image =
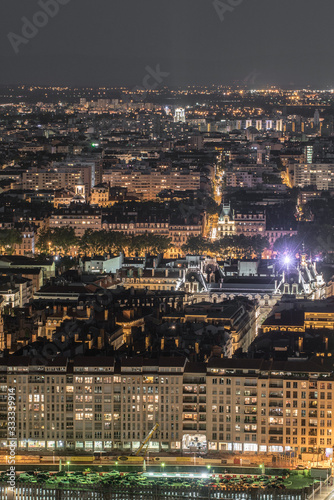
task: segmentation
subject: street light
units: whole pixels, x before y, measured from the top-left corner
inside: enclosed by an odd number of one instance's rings
[[[69,472],[70,461],[65,462],[67,463],[68,469],[68,474]]]
[[[164,471],[165,463],[161,463],[162,471]]]

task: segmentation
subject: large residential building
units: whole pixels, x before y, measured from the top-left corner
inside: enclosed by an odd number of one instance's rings
[[[322,163],[305,163],[301,164],[296,164],[287,167],[287,171],[290,185],[296,187],[315,186],[317,190],[330,190],[334,188],[334,164]]]
[[[28,450],[75,450],[82,452],[121,450],[135,450],[151,428],[158,422],[160,433],[153,435],[149,445],[151,451],[215,452],[286,453],[331,455],[333,451],[333,366],[329,359],[315,358],[310,361],[297,360],[284,362],[211,358],[207,364],[189,363],[184,357],[151,359],[135,358],[123,359],[119,366],[112,357],[76,357],[72,363],[62,357],[43,366],[19,356],[0,360],[1,395],[0,436],[1,445],[5,447],[8,441],[6,396],[10,387],[16,392],[16,423],[18,448]]]
[[[52,167],[44,168],[40,168],[34,167],[22,172],[19,183],[22,190],[55,190],[73,188],[83,180],[87,193],[90,193],[92,187],[101,181],[101,167],[98,162],[93,161],[89,162],[83,160],[81,161],[62,163],[54,163]]]
[[[122,271],[122,283],[125,288],[136,288],[150,290],[160,290],[164,291],[167,290],[171,291],[178,290],[183,282],[184,278],[184,270],[171,269],[165,268],[167,269],[130,269]]]
[[[242,234],[247,237],[252,237],[258,235],[265,236],[266,224],[266,214],[265,210],[259,209],[254,209],[244,210],[240,209],[236,210],[232,209],[230,204],[222,204],[222,210],[218,220],[217,229],[214,237],[218,239]]]
[[[160,169],[156,168],[136,169],[115,168],[110,170],[104,170],[103,175],[103,182],[109,183],[111,187],[118,186],[127,188],[128,192],[140,197],[144,200],[154,200],[160,192],[165,190],[180,191],[198,191],[201,187],[201,173],[195,170],[185,169]]]
[[[241,210],[235,211],[235,225],[237,234],[242,234],[247,237],[250,237],[258,235],[265,236],[266,224],[266,214],[264,210],[256,209],[251,209],[247,210]]]
[[[84,235],[85,231],[89,229],[94,231],[98,231],[102,229],[102,216],[100,211],[96,211],[88,206],[80,203],[81,204],[72,204],[69,208],[60,209],[51,215],[49,222],[50,229],[65,227],[70,227],[74,228],[76,236],[81,237]]]
[[[181,247],[186,244],[189,238],[202,236],[204,229],[204,217],[200,216],[194,217],[190,220],[185,219],[177,221],[172,219],[169,215],[164,213],[154,214],[147,214],[147,216],[139,216],[137,212],[131,210],[121,213],[113,212],[115,213],[103,217],[103,228],[115,232],[121,232],[127,235],[137,235],[152,234],[171,238],[172,247],[166,253],[169,257],[173,257],[177,258],[181,252]]]

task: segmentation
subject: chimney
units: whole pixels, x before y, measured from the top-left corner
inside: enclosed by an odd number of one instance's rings
[[[281,313],[275,313],[275,320],[277,320],[281,319]]]

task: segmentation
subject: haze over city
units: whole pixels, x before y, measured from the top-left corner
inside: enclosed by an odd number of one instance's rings
[[[322,88],[333,86],[334,72],[332,61],[333,32],[331,23],[334,15],[334,4],[325,0],[252,0],[236,0],[232,2],[195,0],[170,0],[166,2],[150,0],[113,2],[82,0],[63,1],[58,13],[46,23],[29,42],[20,46],[20,52],[16,55],[8,38],[9,33],[22,34],[23,16],[31,21],[35,13],[41,9],[37,1],[5,0],[1,3],[0,30],[2,41],[0,45],[1,83],[12,84],[70,85],[85,86],[137,85],[145,75],[144,66],[160,64],[162,70],[171,74],[166,82],[170,85],[223,84],[244,81],[250,73],[256,72],[256,79],[253,83],[256,87],[269,84],[286,86],[302,86],[311,85]]]

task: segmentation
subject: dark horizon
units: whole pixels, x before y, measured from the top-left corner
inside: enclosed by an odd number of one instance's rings
[[[325,0],[281,0],[277,1],[257,0],[250,2],[246,0],[185,0],[181,3],[175,0],[164,3],[144,0],[139,4],[133,0],[106,5],[100,0],[92,4],[87,0],[35,0],[28,5],[24,0],[17,0],[14,4],[8,0],[3,0],[0,27],[2,42],[0,52],[1,75],[0,84],[59,85],[100,87],[105,86],[140,86],[148,66],[155,69],[158,64],[163,73],[169,73],[162,84],[173,86],[223,84],[248,82],[256,88],[267,85],[288,87],[334,88],[334,69],[331,62],[333,38],[331,22],[334,14],[334,5]],[[37,12],[50,12],[39,18]],[[27,24],[24,18],[33,23],[24,31]],[[39,27],[34,27],[34,18]]]

